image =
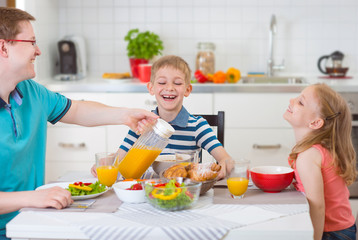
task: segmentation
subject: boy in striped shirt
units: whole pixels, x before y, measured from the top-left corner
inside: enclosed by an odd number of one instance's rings
[[[197,151],[202,148],[208,151],[222,167],[218,177],[222,178],[226,176],[226,162],[231,166],[233,161],[222,145],[218,140],[212,129],[205,119],[199,116],[194,116],[187,111],[183,105],[184,97],[188,97],[193,89],[190,83],[191,77],[191,71],[187,63],[181,58],[177,56],[169,55],[160,58],[153,64],[152,68],[151,79],[147,86],[150,94],[155,96],[158,106],[153,112],[158,115],[164,120],[171,124],[175,130],[174,134],[170,137],[169,142],[161,154],[176,153],[185,153]],[[121,159],[127,153],[139,136],[134,132],[130,130],[129,131],[118,151]]]

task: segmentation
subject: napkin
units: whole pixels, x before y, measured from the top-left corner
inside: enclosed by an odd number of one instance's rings
[[[266,193],[261,190],[257,189],[248,189],[242,199],[235,199],[231,198],[229,190],[226,188],[214,188],[214,195],[213,204],[248,204],[246,205],[254,204],[307,204],[306,197],[302,193],[295,190],[286,189],[278,193]]]

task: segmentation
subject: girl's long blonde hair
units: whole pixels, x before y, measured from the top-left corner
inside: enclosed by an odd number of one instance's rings
[[[324,125],[320,128],[313,131],[306,136],[294,146],[289,156],[292,166],[297,158],[298,154],[308,149],[316,144],[321,144],[324,148],[328,149],[332,156],[334,165],[337,169],[337,173],[343,178],[347,185],[352,184],[355,180],[357,175],[356,166],[356,154],[352,142],[351,134],[352,128],[352,122],[351,113],[345,100],[335,91],[325,84],[317,84],[313,85],[316,97],[318,98],[321,118],[324,120]]]

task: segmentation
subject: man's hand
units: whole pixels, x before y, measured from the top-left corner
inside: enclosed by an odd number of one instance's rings
[[[155,123],[155,122],[159,117],[159,116],[151,112],[141,109],[128,109],[130,108],[123,110],[127,112],[122,113],[123,119],[124,117],[123,124],[124,124],[131,128],[134,132],[139,133],[143,133],[147,128]]]
[[[53,207],[57,209],[61,209],[66,207],[73,203],[73,201],[71,198],[71,194],[69,191],[57,186],[52,188],[37,190],[32,192],[30,207],[36,207],[40,208]]]

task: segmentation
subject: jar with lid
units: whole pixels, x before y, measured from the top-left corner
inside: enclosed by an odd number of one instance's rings
[[[127,178],[139,179],[145,172],[150,166],[161,152],[165,148],[169,141],[169,137],[175,132],[174,128],[168,123],[162,119],[158,119],[156,123],[152,128],[141,135],[133,145],[123,159],[119,164],[116,163],[119,171],[124,178],[129,179]]]
[[[214,74],[215,72],[215,53],[214,55],[215,48],[215,44],[211,42],[199,42],[197,46],[196,66],[196,70],[201,70],[201,72],[205,75],[210,74]]]

